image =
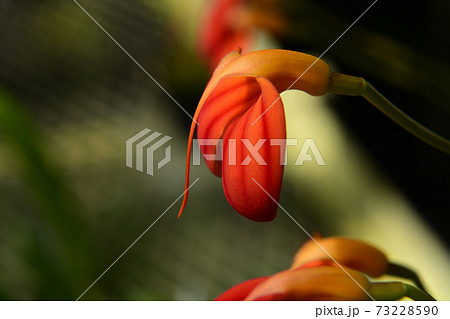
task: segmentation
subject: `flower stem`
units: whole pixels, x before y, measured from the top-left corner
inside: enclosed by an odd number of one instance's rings
[[[414,282],[415,285],[420,289],[424,291],[426,291],[426,290],[423,285],[417,274],[412,270],[404,266],[398,264],[392,263],[388,263],[388,266],[386,271],[385,272],[386,274],[394,276],[401,277],[408,279]]]
[[[418,301],[435,301],[435,299],[427,293],[416,287],[402,282],[373,282],[371,284],[369,293],[375,300],[380,301],[390,301],[399,300],[404,297],[407,297],[413,300]]]
[[[364,78],[346,75],[338,73],[333,73],[330,80],[329,92],[334,94],[354,96],[362,96],[381,111],[392,120],[409,132],[426,143],[446,153],[450,154],[450,141],[438,135],[417,122],[402,111],[380,93],[369,83]]]

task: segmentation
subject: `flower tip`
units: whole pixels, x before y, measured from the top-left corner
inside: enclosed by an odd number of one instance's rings
[[[188,197],[188,190],[185,190],[185,192],[182,204],[180,208],[179,212],[177,216],[177,218],[180,218],[186,206]]]
[[[276,210],[273,214],[273,212],[267,213],[261,213],[259,210],[257,214],[254,214],[242,213],[238,211],[240,214],[246,218],[255,222],[269,222],[273,221],[276,217],[277,215]]]

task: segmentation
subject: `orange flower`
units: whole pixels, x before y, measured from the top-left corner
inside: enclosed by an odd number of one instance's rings
[[[274,275],[260,284],[251,291],[244,300],[315,300],[322,301],[326,300],[330,301],[345,300],[370,300],[370,296],[366,292],[370,288],[370,283],[366,277],[361,273],[350,269],[346,269],[347,273],[339,268],[331,266],[317,266],[284,271]]]
[[[331,237],[317,240],[321,247],[312,241],[307,242],[297,253],[294,259],[294,263],[291,268],[267,277],[261,277],[245,281],[229,289],[214,300],[221,301],[232,300],[236,301],[243,300],[330,300],[397,300],[407,297],[414,300],[435,300],[422,289],[399,281],[377,282],[371,282],[365,274],[380,276],[387,267],[387,260],[383,253],[375,248],[360,241],[350,239]],[[323,252],[322,248],[327,249],[331,256]],[[371,262],[377,266],[370,266]],[[334,262],[335,259],[339,265]]]
[[[254,30],[249,24],[240,23],[239,14],[244,8],[244,0],[213,0],[208,3],[208,7],[205,11],[199,27],[199,33],[197,46],[200,54],[204,59],[208,61],[211,69],[215,68],[222,58],[226,54],[237,47],[242,47],[245,53],[251,49],[254,36]]]
[[[214,300],[219,301],[241,301],[245,300],[249,301],[254,300],[264,301],[275,300],[367,300],[371,297],[365,292],[369,289],[370,284],[366,277],[362,274],[356,271],[350,269],[346,269],[347,273],[339,268],[328,265],[326,263],[314,263],[293,269],[280,272],[268,277],[262,277],[248,280],[231,288],[223,293]]]
[[[297,252],[290,269],[295,269],[311,262],[327,262],[331,265],[337,266],[337,264],[359,271],[372,277],[379,277],[383,275],[389,275],[407,279],[413,282],[420,290],[426,291],[418,275],[412,270],[407,267],[391,262],[383,252],[373,246],[359,240],[340,237],[335,237],[321,238],[319,234],[312,240],[307,241]]]
[[[203,14],[199,25],[197,49],[202,58],[206,60],[213,71],[223,57],[228,53],[238,47],[242,48],[244,52],[250,52],[254,46],[258,30],[259,29],[265,30],[271,33],[281,33],[285,28],[285,19],[278,9],[279,5],[279,0],[210,0]]]
[[[214,72],[197,107],[191,127],[188,144],[186,175],[186,190],[189,185],[190,156],[194,132],[198,124],[197,138],[217,140],[214,145],[201,145],[202,154],[214,154],[220,146],[223,150],[223,160],[204,158],[211,172],[222,178],[224,191],[228,201],[240,214],[254,221],[269,221],[275,219],[281,189],[286,131],[283,105],[278,93],[291,88],[302,90],[314,96],[321,95],[326,93],[331,72],[328,64],[312,56],[297,52],[282,50],[262,50],[243,55],[239,49],[225,56]],[[186,205],[188,193],[186,191],[179,217]],[[255,155],[255,148],[260,156],[259,161],[251,158]],[[271,141],[277,140],[278,145],[271,145]]]

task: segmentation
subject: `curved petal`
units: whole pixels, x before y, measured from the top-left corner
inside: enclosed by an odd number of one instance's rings
[[[369,288],[370,283],[363,274],[350,269],[346,269],[348,274],[338,267],[322,266],[320,267],[300,268],[296,270],[292,270],[284,271],[274,275],[257,286],[248,296],[245,300],[315,300],[322,301],[326,300],[330,301],[349,300],[368,300],[369,296],[366,292]]]
[[[185,187],[184,194],[182,203],[178,214],[178,218],[180,217],[187,203],[189,192],[190,161],[191,154],[194,135],[198,123],[197,121],[202,110],[204,103],[217,84],[218,80],[217,79],[219,75],[225,67],[227,65],[234,60],[239,57],[242,51],[239,47],[237,50],[231,52],[226,55],[221,61],[214,72],[212,77],[208,83],[198,105],[194,115],[190,128],[186,156],[186,164]]]
[[[269,275],[264,277],[260,277],[247,280],[236,285],[230,288],[217,297],[214,301],[239,301],[243,300],[260,284],[271,277]],[[309,268],[323,266],[333,266],[331,261],[315,261],[305,264],[298,268],[299,269]]]
[[[304,264],[312,261],[325,260],[332,260],[332,258],[341,265],[360,271],[374,277],[378,277],[385,273],[388,265],[387,257],[379,250],[372,246],[360,241],[352,239],[337,237],[331,237],[327,238],[316,238],[317,243],[311,240],[305,243],[298,251],[295,256],[291,269],[296,268]],[[331,258],[327,253],[331,254]]]
[[[284,149],[279,145],[272,145],[272,140],[285,145],[286,130],[283,104],[276,89],[270,81],[264,78],[247,77],[248,81],[253,81],[259,85],[261,92],[259,98],[243,115],[235,120],[224,133],[223,140],[223,152],[222,175],[224,192],[230,204],[242,215],[254,221],[271,221],[276,217],[277,205],[280,195],[282,179],[284,158]]]
[[[216,144],[206,145],[202,142],[200,146],[201,151],[210,170],[217,176],[221,176],[221,159],[210,159],[211,155],[218,153],[218,139],[221,139],[226,128],[234,121],[241,116],[251,107],[256,103],[261,93],[261,89],[254,77],[236,76],[231,76],[221,79],[217,85],[205,101],[198,118],[198,122],[197,135],[198,139],[208,139],[215,140]]]
[[[252,74],[269,79],[280,92],[290,89],[296,89],[301,90],[313,96],[318,96],[327,93],[331,74],[331,70],[328,64],[322,60],[314,56],[299,52],[277,49],[270,49],[256,51],[241,55],[225,64],[220,69],[211,80],[211,85],[213,85],[219,76],[224,76],[234,74]]]
[[[232,287],[224,292],[215,299],[215,301],[243,301],[253,289],[268,278],[270,277],[268,276],[262,277],[247,280]]]

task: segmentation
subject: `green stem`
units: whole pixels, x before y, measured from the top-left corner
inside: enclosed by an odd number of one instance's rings
[[[333,73],[330,80],[329,92],[334,94],[356,96],[362,96],[381,111],[392,120],[409,132],[426,143],[446,153],[450,154],[450,141],[438,135],[420,124],[403,112],[376,90],[372,85],[362,78],[337,73]]]
[[[436,301],[433,297],[424,291],[414,286],[409,284],[403,283],[404,286],[406,291],[405,296],[417,301],[419,300],[422,301]]]
[[[391,301],[398,300],[404,297],[407,297],[413,300],[418,301],[435,301],[435,299],[427,293],[416,287],[402,282],[375,282],[371,284],[369,293],[375,300],[380,301]]]
[[[426,290],[423,285],[418,276],[414,271],[404,266],[397,264],[392,263],[388,263],[388,266],[385,272],[385,274],[394,276],[398,277],[402,277],[409,280],[413,281],[416,286],[420,289],[424,291],[426,291]]]

